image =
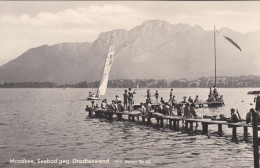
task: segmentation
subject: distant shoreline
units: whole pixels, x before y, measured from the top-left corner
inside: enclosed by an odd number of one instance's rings
[[[200,77],[202,78],[190,79],[188,78],[175,80],[157,79],[125,79],[109,80],[107,88],[207,88],[214,87],[214,77]],[[97,88],[99,85],[99,81],[89,82],[85,81],[74,84],[58,84],[54,82],[5,82],[0,83],[0,88]],[[217,87],[220,88],[256,88],[260,87],[260,77],[256,76],[242,76],[238,77],[217,77]]]

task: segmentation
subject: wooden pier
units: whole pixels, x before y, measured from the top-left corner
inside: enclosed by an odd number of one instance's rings
[[[193,131],[195,126],[199,123],[201,124],[202,128],[202,134],[207,135],[208,135],[208,130],[209,126],[214,127],[212,126],[217,126],[218,133],[218,137],[223,135],[223,126],[227,126],[227,127],[232,129],[232,137],[231,141],[237,142],[238,141],[237,134],[237,129],[239,128],[243,128],[242,131],[243,129],[244,140],[247,141],[248,139],[248,127],[252,127],[253,126],[245,123],[247,122],[244,121],[236,123],[229,123],[225,121],[213,120],[209,119],[193,118],[186,118],[179,116],[165,116],[158,113],[154,113],[153,115],[148,115],[146,114],[142,115],[141,112],[137,111],[129,112],[128,111],[122,112],[109,112],[105,110],[99,109],[92,109],[90,108],[85,110],[89,113],[89,117],[106,118],[104,119],[112,120],[116,119],[120,121],[123,120],[123,115],[125,120],[136,122],[148,125],[153,125],[159,128],[159,127],[163,127],[168,126],[169,129],[176,130],[178,131],[180,128],[180,123],[184,124],[185,129],[189,131]],[[165,124],[167,121],[167,125]]]
[[[224,105],[224,102],[203,102],[199,103],[194,103],[195,107],[198,108],[213,107],[220,107]],[[152,109],[154,109],[158,107],[159,105],[159,103],[153,103],[155,104],[151,104]],[[142,106],[140,105],[135,105],[134,104],[133,109],[136,110]],[[176,107],[182,105],[184,106],[186,103],[178,103],[173,107]]]

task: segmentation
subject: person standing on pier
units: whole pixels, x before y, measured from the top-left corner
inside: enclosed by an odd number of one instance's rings
[[[199,103],[198,95],[196,95],[196,97],[194,101],[194,103]]]
[[[124,102],[124,110],[127,110],[128,102],[128,98],[127,89],[125,89],[125,93],[123,94]]]
[[[157,89],[155,95],[155,97],[158,104],[158,102],[159,94]]]
[[[151,100],[151,93],[149,88],[147,91],[147,99]]]
[[[188,102],[193,103],[193,98],[192,100],[191,96],[189,96]]]
[[[176,106],[177,102],[175,98],[175,96],[173,96],[172,101],[172,107],[174,108]]]
[[[189,118],[190,116],[190,114],[189,103],[186,103],[184,109],[184,117]]]
[[[170,99],[173,95],[173,89],[171,87],[170,95]]]
[[[129,88],[128,95],[129,111],[131,112],[132,111],[133,101],[134,101],[133,98],[133,91],[132,93],[131,88]]]
[[[193,102],[190,106],[190,116],[196,118],[197,116],[197,114],[195,110],[195,104]]]
[[[183,107],[182,106],[184,105],[180,104],[179,105],[178,104],[176,108],[177,110],[177,114],[178,116],[182,116],[183,111]]]

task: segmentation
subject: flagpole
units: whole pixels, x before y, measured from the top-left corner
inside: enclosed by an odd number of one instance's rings
[[[215,30],[215,25],[214,27],[214,51],[215,65],[215,88],[216,86],[216,38],[215,35],[216,37],[215,33],[216,31]]]

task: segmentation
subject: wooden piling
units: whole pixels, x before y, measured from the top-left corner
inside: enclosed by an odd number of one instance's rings
[[[236,135],[237,133],[237,127],[236,126],[232,126],[232,140],[233,142],[237,142],[238,140]]]
[[[202,125],[203,129],[202,134],[208,134],[208,123],[204,123],[203,121]]]
[[[222,124],[218,124],[218,135],[221,136],[223,135],[222,126]]]
[[[145,116],[142,116],[142,123],[145,123]]]
[[[163,122],[163,118],[159,119],[161,120],[161,127],[163,127],[164,123]]]
[[[244,127],[244,140],[247,141],[248,139],[248,127],[244,126],[243,129]]]
[[[147,125],[150,125],[151,123],[151,117],[148,117],[147,120]]]
[[[190,129],[192,132],[193,128],[193,122],[191,120],[190,125]]]
[[[257,120],[257,115],[255,111],[253,109],[252,116],[252,122],[253,130],[252,128],[253,132],[253,143],[254,159],[254,168],[259,168],[259,148],[258,135]]]

